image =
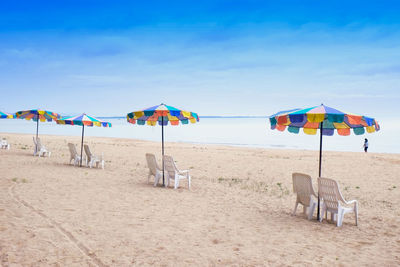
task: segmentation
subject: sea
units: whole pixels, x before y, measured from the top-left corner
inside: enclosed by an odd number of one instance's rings
[[[175,126],[168,125],[164,127],[164,142],[176,142],[200,144],[223,145],[242,147],[285,149],[308,150],[319,150],[320,138],[319,134],[315,135],[307,135],[303,133],[295,134],[270,129],[269,119],[265,117],[201,117],[199,123]],[[350,136],[340,136],[336,134],[332,136],[323,136],[323,150],[338,151],[363,152],[364,137],[369,139],[369,152],[388,153],[400,153],[400,143],[398,138],[400,131],[399,122],[388,120],[386,124],[381,122],[381,131],[357,136],[352,133]],[[153,141],[161,141],[161,126],[135,125],[128,123],[125,117],[104,117],[100,119],[113,123],[111,128],[95,127],[85,127],[85,136],[129,138]],[[36,122],[19,119],[1,119],[0,124],[0,133],[22,133],[35,135],[36,131]],[[81,126],[59,125],[54,122],[40,122],[39,127],[39,134],[81,136]]]

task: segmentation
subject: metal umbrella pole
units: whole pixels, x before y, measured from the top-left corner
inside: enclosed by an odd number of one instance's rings
[[[81,152],[80,163],[80,167],[82,167],[82,161],[83,147],[84,133],[84,124],[82,124],[82,132],[81,147]]]
[[[39,121],[39,112],[37,115],[37,124],[36,139],[35,150],[37,153],[38,147],[38,135]]]
[[[36,136],[36,140],[38,138],[38,134],[39,122],[39,114],[37,114],[37,127]]]
[[[162,115],[162,163],[163,179],[163,186],[165,186],[164,175],[164,120]]]
[[[323,122],[321,122],[320,125],[320,145],[319,162],[319,177],[321,177],[321,167],[322,161],[321,163],[322,157],[322,149],[323,127]],[[317,219],[320,220],[320,204],[319,189],[318,192],[318,200],[317,215]]]

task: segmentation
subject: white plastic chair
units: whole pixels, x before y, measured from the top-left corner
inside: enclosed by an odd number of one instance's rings
[[[10,145],[5,138],[1,138],[3,139],[0,141],[0,147],[1,149],[5,149],[9,150],[10,149]]]
[[[322,221],[325,213],[327,219],[327,213],[330,212],[331,214],[331,220],[334,221],[336,219],[338,227],[342,226],[343,218],[346,213],[355,212],[355,224],[358,225],[358,204],[357,200],[346,201],[343,197],[339,189],[338,183],[335,180],[326,178],[318,177],[318,187],[320,198],[323,200],[321,212],[320,221]],[[343,206],[343,204],[348,206],[353,204],[353,207],[347,207]]]
[[[317,202],[313,198],[313,197],[317,198],[317,196],[313,189],[311,176],[301,173],[292,173],[293,187],[293,191],[297,194],[295,206],[293,213],[295,216],[298,205],[299,204],[303,205],[303,213],[307,216],[308,220],[312,219]]]
[[[87,164],[85,164],[91,168],[92,168],[95,163],[97,168],[99,167],[99,164],[101,164],[103,170],[104,168],[104,162],[103,155],[100,157],[93,154],[92,154],[88,145],[84,145],[84,149],[86,154],[86,160]]]
[[[183,179],[187,179],[188,181],[188,186],[190,190],[191,182],[191,178],[189,172],[189,170],[178,170],[172,157],[170,156],[164,155],[163,159],[164,161],[164,167],[166,178],[166,180],[165,187],[169,186],[169,183],[172,178],[174,181],[174,189],[177,189],[179,186],[179,181]]]
[[[41,141],[39,137],[36,140],[34,136],[33,139],[35,145],[34,156],[38,155],[39,157],[43,156],[43,157],[47,155],[49,157],[51,156],[51,152],[46,149],[46,147],[41,144]]]
[[[68,143],[68,145],[70,153],[70,157],[69,164],[71,164],[71,161],[74,160],[74,166],[78,164],[79,164],[81,158],[79,154],[77,153],[76,146],[74,144],[70,143]],[[83,158],[85,159],[85,157],[83,154]]]
[[[147,165],[149,169],[148,180],[147,182],[149,182],[151,176],[154,176],[155,178],[154,186],[158,186],[157,185],[159,181],[162,176],[162,169],[158,166],[155,155],[154,154],[146,153],[146,157]]]

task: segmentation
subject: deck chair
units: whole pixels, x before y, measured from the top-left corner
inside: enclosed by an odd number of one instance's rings
[[[79,164],[80,160],[81,160],[81,156],[77,153],[76,146],[74,144],[70,143],[68,143],[68,147],[70,152],[70,157],[69,164],[71,164],[71,161],[74,160],[74,166],[78,164]],[[83,154],[83,160],[85,160],[85,156]]]
[[[162,176],[162,169],[158,166],[155,155],[150,153],[146,153],[146,157],[147,165],[149,169],[148,180],[147,182],[149,182],[151,176],[154,176],[155,178],[154,186],[158,186],[157,185],[159,181]]]
[[[35,145],[34,156],[38,155],[39,157],[43,156],[43,157],[47,155],[49,157],[51,156],[51,152],[46,149],[46,147],[41,144],[41,141],[39,137],[36,140],[34,136],[33,139]]]
[[[355,224],[358,225],[358,203],[356,200],[346,201],[343,197],[339,189],[338,183],[335,180],[326,178],[318,177],[318,187],[320,198],[323,200],[321,212],[320,221],[322,221],[325,213],[327,219],[327,213],[330,212],[331,214],[331,220],[334,221],[336,220],[338,227],[342,226],[343,218],[346,213],[355,212]],[[352,204],[354,205],[351,207],[347,207],[343,206],[343,204],[348,206]]]
[[[164,167],[166,178],[166,180],[165,187],[169,186],[169,183],[172,178],[174,181],[174,189],[177,189],[179,186],[179,181],[183,179],[187,179],[188,181],[188,186],[190,190],[191,182],[191,178],[189,172],[189,170],[178,170],[174,161],[172,157],[170,156],[164,155],[163,157],[164,163]]]
[[[100,163],[103,170],[104,168],[104,162],[103,155],[101,155],[101,157],[95,155],[91,153],[90,149],[88,145],[84,145],[84,149],[86,154],[86,158],[87,166],[90,166],[88,167],[92,168],[94,164],[95,164],[98,169],[99,165]]]
[[[0,141],[0,147],[1,149],[5,149],[9,150],[10,149],[10,145],[5,138],[1,138],[3,139]]]
[[[295,215],[298,205],[299,204],[303,205],[303,213],[307,216],[308,220],[311,220],[313,216],[315,208],[317,204],[316,200],[313,199],[313,197],[317,198],[317,196],[313,189],[311,176],[301,173],[292,173],[293,186],[293,190],[297,195],[296,201],[293,213],[292,215]]]

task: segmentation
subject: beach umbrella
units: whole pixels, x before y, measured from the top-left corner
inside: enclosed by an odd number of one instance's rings
[[[7,113],[3,112],[0,111],[0,119],[13,119],[14,117],[14,115],[12,114]]]
[[[81,149],[81,153],[80,166],[82,166],[83,143],[84,137],[84,127],[86,126],[93,127],[91,126],[106,127],[112,127],[111,123],[103,121],[100,120],[92,116],[87,115],[84,113],[82,114],[77,116],[67,117],[57,120],[57,124],[68,125],[75,125],[82,126],[82,132]]]
[[[372,133],[381,129],[378,123],[374,118],[343,112],[333,108],[321,104],[321,105],[303,109],[297,109],[286,111],[281,111],[269,117],[272,130],[276,129],[280,131],[284,131],[287,128],[289,132],[297,134],[302,127],[305,134],[313,135],[317,134],[317,130],[320,129],[319,171],[319,177],[321,177],[322,142],[324,136],[333,136],[335,129],[338,135],[345,136],[350,135],[352,128],[354,135],[363,135],[365,132]],[[319,218],[319,196],[318,198],[318,220]]]
[[[144,125],[146,124],[150,126],[160,125],[162,129],[162,156],[164,156],[164,126],[167,126],[169,121],[172,126],[179,125],[179,121],[182,124],[194,123],[199,122],[199,118],[197,114],[193,112],[180,110],[171,106],[166,105],[162,103],[162,104],[142,110],[132,112],[127,114],[127,121],[133,124]],[[164,184],[164,162],[162,159],[163,179],[163,186]]]
[[[36,134],[36,138],[38,138],[39,121],[42,122],[48,121],[49,122],[61,118],[61,116],[57,113],[49,111],[39,109],[35,109],[33,110],[29,110],[19,111],[15,113],[16,118],[17,118],[36,121],[37,125]]]
[[[7,113],[3,112],[0,111],[0,118],[3,119],[10,119],[14,118],[14,115],[12,114]]]

